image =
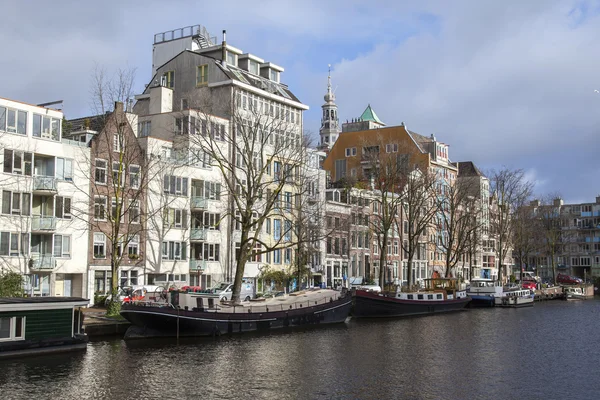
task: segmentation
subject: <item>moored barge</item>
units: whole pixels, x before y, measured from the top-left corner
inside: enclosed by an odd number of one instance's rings
[[[139,303],[123,304],[120,314],[133,324],[125,335],[125,339],[167,336],[216,336],[257,331],[264,331],[303,326],[343,323],[349,314],[353,300],[348,293],[322,289],[283,297],[276,297],[258,302],[250,301],[236,306],[220,303],[218,298],[200,293],[180,293],[178,301],[167,303]]]
[[[466,294],[466,290],[458,290],[456,279],[433,278],[424,280],[425,288],[420,290],[404,292],[400,291],[393,293],[381,293],[365,290],[356,290],[354,294],[354,302],[353,317],[396,317],[431,314],[463,310],[471,300]]]

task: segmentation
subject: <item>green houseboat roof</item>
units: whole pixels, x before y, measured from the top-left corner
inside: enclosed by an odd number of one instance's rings
[[[89,304],[89,300],[84,298],[76,297],[14,297],[10,298],[6,297],[7,298],[0,298],[0,312],[6,311],[25,310],[61,309],[66,308],[70,308],[86,306]]]

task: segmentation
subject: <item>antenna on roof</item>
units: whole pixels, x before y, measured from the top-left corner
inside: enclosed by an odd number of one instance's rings
[[[60,104],[62,105],[63,101],[64,100],[56,100],[58,101],[54,101],[45,103],[37,104],[37,106],[42,107],[46,107],[51,105]]]

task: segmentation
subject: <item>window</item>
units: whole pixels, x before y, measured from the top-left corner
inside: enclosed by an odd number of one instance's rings
[[[138,136],[141,137],[146,137],[150,136],[151,132],[151,121],[143,121],[138,123]]]
[[[248,63],[248,72],[249,72],[255,75],[259,75],[259,66],[258,62],[253,60],[249,60]]]
[[[386,152],[389,153],[394,153],[398,152],[398,144],[386,144]]]
[[[26,135],[27,112],[3,107],[0,107],[0,131],[3,131],[25,135]]]
[[[162,86],[170,88],[174,88],[174,71],[168,71],[164,73],[163,73],[161,82]]]
[[[271,234],[272,230],[271,229],[271,218],[266,218],[265,223],[265,230],[267,234]]]
[[[106,236],[102,233],[94,233],[93,238],[93,251],[94,255],[92,256],[95,258],[105,258],[106,256],[106,248],[105,250]]]
[[[287,220],[285,220],[284,223],[284,240],[287,241],[291,241],[292,237],[292,225],[291,221]]]
[[[276,240],[280,240],[282,232],[281,231],[282,228],[280,219],[274,219],[273,221],[274,239]]]
[[[213,213],[205,212],[202,217],[201,223],[203,228],[206,229],[215,230],[219,230],[220,226],[220,213]]]
[[[163,187],[164,193],[176,195],[180,195],[187,196],[188,194],[188,178],[184,178],[170,175],[164,175]]]
[[[94,201],[94,218],[97,220],[105,220],[106,218],[107,198],[103,196],[95,196]]]
[[[67,235],[54,235],[53,256],[57,257],[61,257],[68,258],[71,256],[71,236]]]
[[[115,152],[119,152],[124,151],[125,145],[124,140],[123,133],[119,132],[113,134],[113,151]]]
[[[270,80],[275,82],[279,82],[279,72],[275,70],[271,69],[270,70]]]
[[[138,271],[136,270],[131,270],[127,271],[125,270],[121,270],[120,275],[120,282],[121,286],[133,286],[138,284]]]
[[[4,190],[6,191],[2,191],[2,214],[24,215],[26,216],[31,214],[31,203],[30,201],[31,197],[31,193],[21,193],[8,191]]]
[[[29,234],[25,233],[21,234],[17,233],[5,232],[0,232],[0,256],[12,256],[27,255],[29,252]]]
[[[162,250],[162,258],[166,260],[185,260],[187,256],[186,255],[186,242],[172,241],[163,241]]]
[[[182,228],[187,228],[187,210],[181,209],[168,208],[164,210],[164,217],[163,222],[166,227]]]
[[[131,238],[128,244],[128,249],[127,254],[130,259],[134,259],[139,257],[139,236],[136,235],[132,237]]]
[[[71,198],[67,197],[60,196],[56,196],[55,211],[55,215],[57,218],[68,219],[72,219],[71,210]]]
[[[95,175],[95,182],[101,184],[106,184],[107,163],[105,160],[97,159],[96,158]]]
[[[346,157],[355,156],[356,156],[357,152],[356,147],[351,147],[353,148],[347,148],[345,149],[345,153]]]
[[[275,249],[273,252],[273,263],[276,264],[281,264],[281,249]]]
[[[215,261],[219,261],[220,249],[220,245],[211,243],[200,243],[199,246],[200,247],[199,251],[196,255],[200,260]]]
[[[71,159],[60,158],[56,158],[56,178],[62,180],[70,182],[74,181],[73,180],[73,160]]]
[[[285,264],[289,264],[291,263],[292,253],[292,249],[288,248],[289,249],[285,249],[284,256],[284,262]]]
[[[125,183],[125,175],[126,171],[124,166],[119,162],[113,162],[112,165],[112,179],[113,185],[118,185],[119,187],[123,187]]]
[[[33,124],[32,133],[33,137],[37,137],[41,138],[50,139],[56,141],[60,141],[61,120],[56,118],[52,118],[48,116],[45,116],[37,114],[33,114]]]
[[[185,135],[189,134],[190,119],[188,115],[183,117],[175,119],[175,134],[178,135]]]
[[[139,201],[135,200],[130,202],[129,207],[128,214],[129,212],[129,222],[132,223],[139,223],[140,221],[140,210]]]
[[[26,152],[17,151],[6,149],[4,151],[4,172],[24,175],[31,176],[32,174],[32,153]]]
[[[129,171],[130,187],[134,189],[138,189],[139,188],[140,178],[140,167],[137,165],[130,165],[129,167]]]
[[[16,316],[14,317],[4,317],[0,318],[0,341],[6,341],[25,340],[25,316]]]
[[[196,86],[206,85],[208,82],[208,66],[206,63],[205,65],[201,65],[197,66]]]
[[[237,58],[236,54],[229,51],[227,51],[227,56],[226,60],[228,64],[230,64],[234,66],[237,66]]]

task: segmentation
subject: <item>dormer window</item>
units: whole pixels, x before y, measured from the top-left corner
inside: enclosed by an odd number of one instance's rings
[[[259,63],[253,60],[249,60],[248,67],[248,71],[253,74],[255,75],[259,75]]]
[[[233,66],[237,66],[237,58],[236,54],[228,51],[227,54],[227,63],[233,65]]]
[[[271,69],[270,72],[270,80],[274,82],[279,82],[279,72],[275,70]]]

